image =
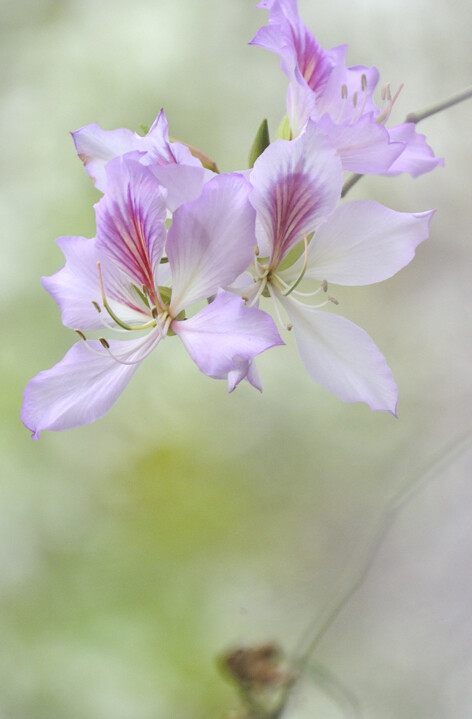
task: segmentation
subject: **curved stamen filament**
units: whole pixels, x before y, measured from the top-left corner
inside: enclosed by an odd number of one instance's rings
[[[308,262],[308,242],[307,235],[304,235],[303,239],[304,243],[304,260],[302,268],[300,273],[297,279],[285,290],[281,293],[285,296],[291,294],[298,285],[302,279],[306,271]]]
[[[267,276],[264,277],[262,277],[259,281],[259,286],[256,293],[254,295],[248,303],[247,302],[248,306],[253,306],[256,304],[263,293],[265,288],[269,286],[267,278]]]
[[[382,100],[384,101],[385,105],[384,109],[376,119],[376,123],[383,124],[388,119],[391,113],[392,109],[402,90],[405,85],[402,83],[393,97],[393,99],[391,95],[390,86],[388,83],[382,90]]]
[[[135,326],[130,325],[121,320],[114,312],[111,308],[106,298],[102,274],[100,260],[97,264],[99,279],[99,283],[103,305],[106,310],[115,323],[125,330],[132,331],[147,329],[156,326],[155,318],[150,322]],[[150,308],[154,317],[154,308]],[[95,301],[94,304],[96,306]]]
[[[298,290],[294,290],[293,294],[302,297],[312,297],[318,294],[323,291],[325,293],[327,292],[328,288],[328,284],[326,280],[323,280],[320,287],[318,289],[308,292],[302,292]]]
[[[147,343],[149,342],[149,347],[145,353],[136,360],[126,360],[118,358],[111,350],[108,341],[104,338],[100,338],[97,340],[112,359],[121,364],[128,365],[132,365],[139,364],[143,359],[149,355],[159,341],[165,336],[160,327],[157,324],[155,330],[156,337],[150,342],[150,334],[146,335],[142,341],[129,350],[128,356],[130,356],[139,350]],[[102,358],[104,357],[104,353],[94,348],[90,345],[90,342],[81,330],[74,330],[83,341],[83,343],[89,352]]]
[[[292,326],[291,322],[284,322],[282,317],[276,295],[271,287],[269,283],[267,286],[270,296],[273,301],[273,304],[275,311],[277,319],[280,325],[286,329],[286,330],[291,331],[293,326]]]
[[[365,73],[362,73],[361,78],[361,83],[362,101],[357,108],[357,93],[355,93],[356,98],[356,102],[354,102],[354,108],[357,109],[357,113],[355,117],[351,121],[356,122],[362,117],[365,107],[367,99],[367,77]]]
[[[343,119],[345,112],[347,104],[348,96],[348,89],[346,84],[342,84],[341,89],[341,104],[339,112],[335,122],[341,123]]]

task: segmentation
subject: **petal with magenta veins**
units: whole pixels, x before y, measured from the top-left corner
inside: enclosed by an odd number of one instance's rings
[[[257,45],[274,52],[280,56],[282,71],[291,79],[303,80],[313,92],[319,92],[326,84],[333,69],[337,49],[327,51],[322,48],[300,18],[296,0],[285,1],[276,0],[272,2],[260,3],[257,7],[269,9],[269,25],[261,28],[253,39],[250,44]]]
[[[59,431],[91,423],[106,413],[116,401],[134,374],[141,360],[159,340],[157,333],[152,333],[144,339],[120,342],[116,341],[109,341],[109,348],[120,361],[113,359],[99,341],[90,341],[87,345],[99,354],[92,353],[83,342],[78,342],[71,348],[60,362],[50,369],[41,372],[29,382],[24,392],[24,400],[21,412],[22,421],[32,432],[32,439],[38,439],[42,430]]]
[[[172,225],[169,230],[166,248],[173,279],[172,298],[170,308],[173,316],[177,316],[181,310],[194,302],[214,294],[218,289],[230,285],[234,279],[247,269],[252,260],[255,242],[255,212],[248,200],[250,185],[239,173],[217,176],[205,185],[199,198],[182,206],[174,213]]]
[[[165,221],[166,217],[166,207],[162,188],[149,169],[134,161],[124,158],[116,158],[107,165],[108,180],[106,193],[96,206],[97,238],[97,252],[107,263],[109,270],[115,267],[138,287],[146,286],[153,293],[158,266],[164,246],[166,235]]]
[[[246,307],[242,299],[230,293],[220,292],[213,301],[192,317],[184,321],[173,321],[172,330],[179,335],[189,354],[202,372],[215,379],[228,378],[228,388],[230,392],[245,376],[256,388],[258,380],[255,370],[251,370],[250,362],[255,356],[272,347],[283,344],[274,322],[270,316],[258,309]]]
[[[290,248],[305,235],[315,230],[334,209],[340,196],[342,183],[342,169],[340,161],[325,135],[315,123],[309,121],[302,135],[292,141],[278,140],[271,144],[257,160],[250,176],[250,181],[254,188],[250,195],[250,200],[257,212],[256,233],[261,255],[269,255],[274,266],[278,265]]]
[[[337,396],[345,402],[365,402],[374,410],[385,411],[396,416],[397,396],[397,388],[391,372],[382,354],[366,332],[345,318],[301,304],[290,297],[284,297],[278,293],[278,298],[285,308],[291,320],[300,355],[308,372],[314,381]]]

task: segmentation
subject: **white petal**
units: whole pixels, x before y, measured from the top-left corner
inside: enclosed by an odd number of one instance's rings
[[[344,204],[336,209],[326,222],[315,234],[310,243],[308,253],[308,263],[305,277],[345,285],[366,285],[384,280],[392,276],[412,260],[417,246],[428,237],[430,221],[435,212],[431,211],[420,213],[400,213],[371,201],[358,201]],[[281,276],[288,282],[293,281],[300,274],[303,256]]]
[[[313,380],[346,402],[362,401],[368,404],[373,410],[387,411],[395,415],[397,402],[397,388],[391,372],[382,354],[365,331],[343,317],[314,309],[295,301],[290,297],[284,297],[277,295],[284,306],[292,322],[299,351],[306,368]]]

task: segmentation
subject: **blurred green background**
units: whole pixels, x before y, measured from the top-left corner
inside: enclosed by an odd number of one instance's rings
[[[365,288],[336,288],[340,312],[366,329],[386,355],[400,388],[399,419],[341,402],[309,381],[291,341],[257,361],[265,389],[262,395],[244,385],[228,397],[225,385],[201,376],[178,342],[170,342],[146,361],[109,415],[95,424],[64,433],[45,433],[36,444],[18,419],[23,387],[33,375],[58,361],[75,338],[61,324],[57,307],[40,285],[39,276],[53,273],[64,263],[54,237],[94,234],[93,204],[99,197],[77,158],[68,132],[95,121],[107,129],[150,124],[164,106],[172,135],[205,150],[223,170],[243,169],[257,125],[266,116],[274,133],[284,110],[286,84],[275,56],[247,44],[267,15],[243,0],[1,0],[1,160],[2,292],[1,392],[0,719],[219,719],[238,705],[235,692],[220,675],[214,658],[229,647],[275,639],[290,655],[309,626],[348,584],[381,514],[393,496],[471,428],[472,285],[471,210],[471,104],[453,108],[419,126],[447,166],[423,178],[368,178],[359,183],[349,198],[372,198],[404,212],[437,208],[430,240],[419,248],[415,261],[390,282]],[[315,656],[356,696],[365,719],[445,719],[472,716],[472,481],[472,446],[467,440],[437,465],[391,527],[364,582],[328,632]],[[406,82],[392,121],[396,121],[471,84],[471,7],[453,2],[346,0],[299,0],[302,16],[324,47],[349,42],[349,64],[375,64],[393,88]],[[308,672],[295,694],[286,719],[337,719],[348,715],[348,708],[324,693]]]

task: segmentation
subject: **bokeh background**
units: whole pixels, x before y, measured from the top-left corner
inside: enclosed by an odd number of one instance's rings
[[[344,404],[308,380],[291,341],[258,361],[265,389],[261,396],[246,385],[228,397],[225,386],[198,373],[178,342],[169,342],[145,362],[109,416],[92,425],[32,442],[18,417],[23,387],[33,375],[58,361],[74,339],[38,279],[62,267],[62,255],[52,239],[62,234],[93,236],[96,192],[77,158],[68,132],[94,121],[107,129],[150,124],[164,106],[172,135],[201,148],[224,170],[243,169],[257,125],[266,116],[274,133],[283,114],[286,84],[275,56],[247,44],[267,15],[245,0],[0,0],[1,88],[1,343],[0,715],[1,719],[205,719],[226,717],[237,705],[236,693],[219,672],[215,658],[227,648],[275,640],[291,655],[307,632],[356,577],[378,522],[402,487],[424,478],[418,489],[394,519],[361,586],[331,626],[313,657],[346,686],[366,719],[444,719],[472,716],[472,391],[471,102],[425,121],[420,127],[447,166],[423,178],[364,178],[349,198],[373,198],[403,212],[437,208],[430,239],[419,248],[415,261],[391,281],[365,288],[336,288],[340,312],[365,328],[388,357],[400,389],[399,420],[361,406]],[[454,2],[347,0],[300,0],[301,15],[325,47],[349,42],[349,63],[377,64],[384,82],[406,83],[392,121],[471,85],[470,5]],[[337,719],[355,714],[353,705],[328,692],[309,669],[294,695],[286,719]]]

